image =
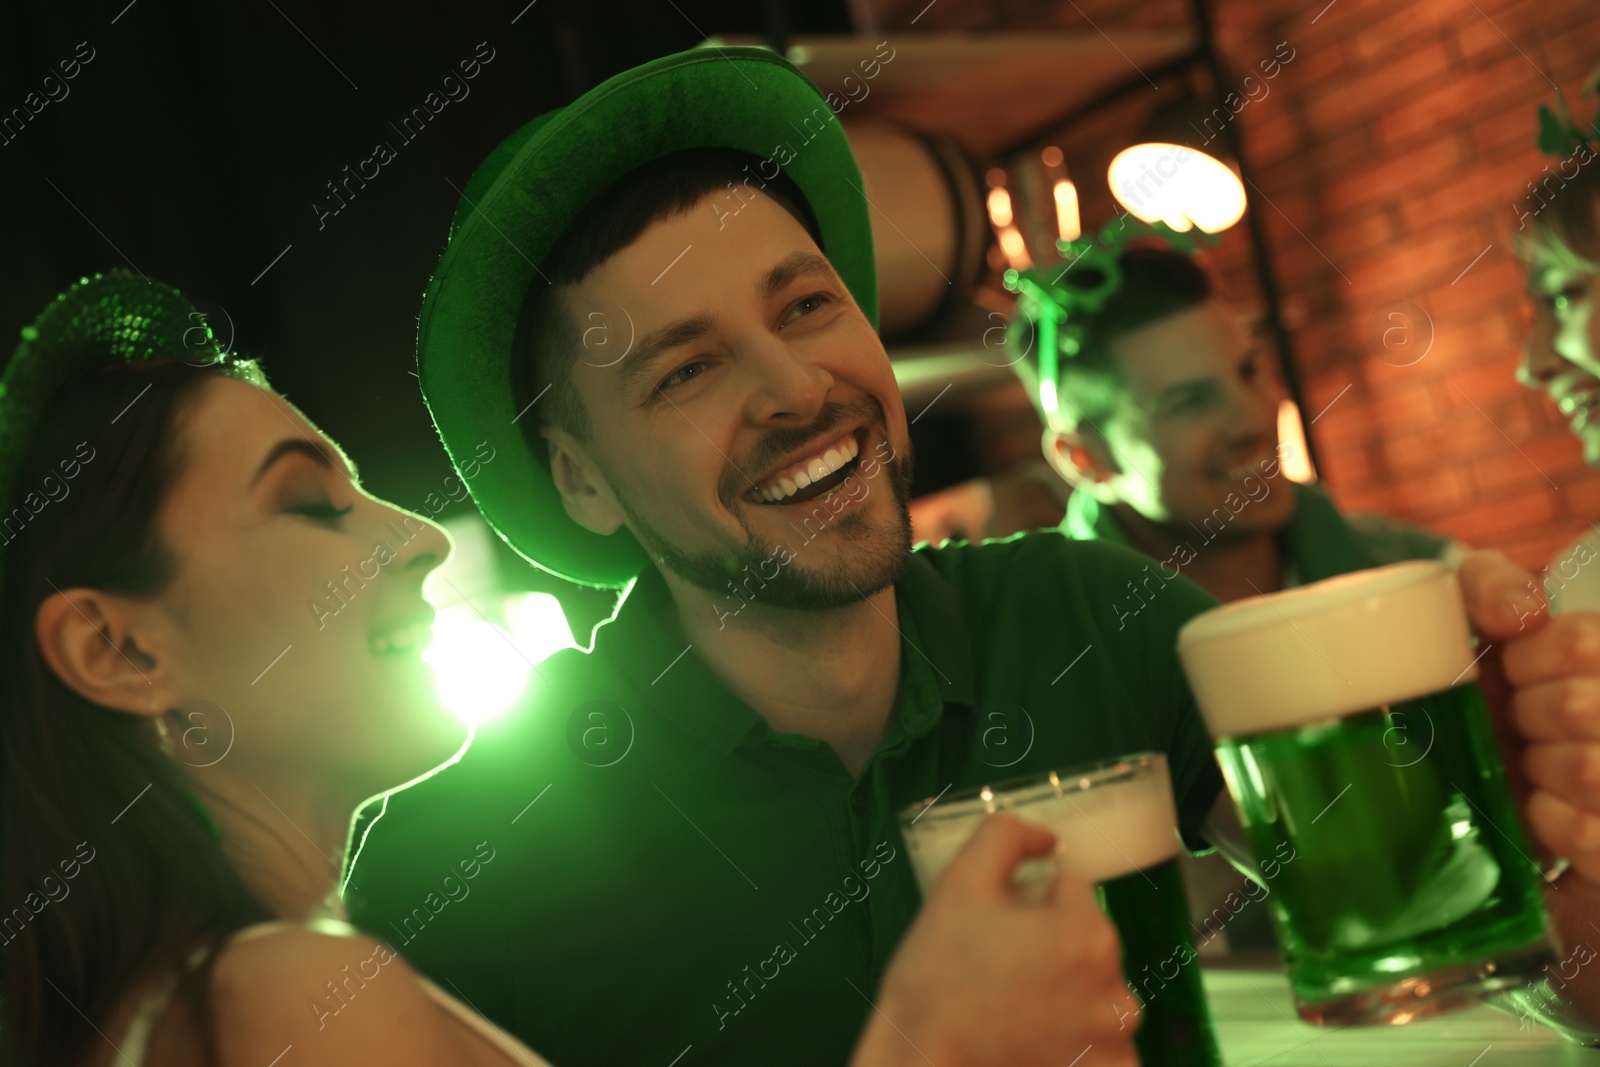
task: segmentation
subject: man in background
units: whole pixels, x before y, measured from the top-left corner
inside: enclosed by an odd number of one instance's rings
[[[1119,542],[1152,557],[1139,579],[1130,582],[1113,610],[1124,626],[1161,596],[1163,588],[1181,574],[1226,602],[1407,559],[1455,558],[1463,549],[1450,540],[1373,516],[1345,516],[1319,488],[1289,480],[1283,466],[1296,460],[1294,445],[1278,440],[1277,417],[1284,394],[1264,345],[1250,336],[1237,310],[1215,295],[1207,272],[1188,254],[1164,247],[1135,247],[1116,257],[1122,280],[1097,308],[1066,308],[1077,354],[1059,356],[1052,406],[1042,380],[1037,325],[1023,301],[1008,333],[1016,368],[1044,422],[1043,449],[1047,461],[1073,488],[1059,529],[1073,539]],[[1264,909],[1214,907],[1240,880],[1221,860],[1211,859],[1188,871],[1193,919],[1207,942],[1227,926],[1230,948],[1268,948],[1271,943]]]
[[[1316,487],[1288,480],[1283,465],[1296,459],[1293,444],[1278,440],[1277,415],[1284,394],[1262,345],[1248,334],[1237,311],[1214,294],[1208,275],[1190,256],[1167,248],[1137,247],[1120,254],[1122,282],[1096,313],[1085,316],[1079,354],[1059,360],[1056,413],[1049,413],[1041,402],[1038,354],[1030,318],[1017,316],[1010,339],[1022,356],[1015,365],[1042,415],[1044,457],[1074,489],[1060,528],[1074,539],[1119,541],[1154,558],[1147,582],[1125,606],[1132,612],[1179,572],[1226,602],[1395,561],[1453,555],[1459,550],[1449,540],[1374,516],[1347,517]]]

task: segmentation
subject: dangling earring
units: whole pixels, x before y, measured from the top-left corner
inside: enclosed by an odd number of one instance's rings
[[[173,754],[171,739],[165,720],[165,716],[157,713],[157,707],[155,699],[151,697],[150,708],[153,716],[161,750],[167,757],[172,758]]]

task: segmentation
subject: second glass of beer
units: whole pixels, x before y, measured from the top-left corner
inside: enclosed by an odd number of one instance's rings
[[[1137,1028],[1133,1039],[1142,1063],[1155,1067],[1211,1067],[1222,1064],[1190,934],[1185,893],[1178,861],[1181,844],[1166,757],[1160,753],[1141,753],[1108,763],[1085,765],[992,784],[919,802],[900,812],[901,828],[918,882],[925,894],[989,812],[1003,810],[1052,830],[1058,840],[1054,855],[1020,863],[1014,882],[1025,899],[1044,900],[1059,868],[1094,884],[1101,908],[1113,922],[1121,941],[1124,978],[1141,1006],[1122,1021]]]
[[[1411,562],[1350,574],[1288,591],[1232,603],[1196,617],[1180,632],[1179,651],[1243,826],[1256,854],[1281,860],[1266,886],[1298,1011],[1316,1023],[1398,1023],[1466,1004],[1498,990],[1524,985],[1555,958],[1536,866],[1505,777],[1477,677],[1477,659],[1456,575],[1439,562]]]

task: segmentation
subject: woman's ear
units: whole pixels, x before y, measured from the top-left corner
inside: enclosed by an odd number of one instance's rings
[[[566,512],[577,523],[598,534],[610,535],[623,525],[625,517],[612,492],[587,450],[568,433],[560,428],[546,426],[539,430],[548,443],[550,465],[554,482],[561,495]]]
[[[134,714],[156,716],[177,705],[162,658],[154,654],[153,641],[145,622],[147,609],[123,597],[88,588],[74,588],[54,593],[41,604],[35,616],[35,635],[46,664],[66,686],[97,705]]]

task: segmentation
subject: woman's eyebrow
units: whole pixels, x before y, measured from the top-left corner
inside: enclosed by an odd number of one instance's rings
[[[284,438],[276,443],[268,452],[252,477],[250,484],[255,485],[274,464],[284,457],[295,454],[306,456],[324,468],[342,473],[354,483],[359,482],[359,476],[352,461],[337,461],[331,453],[321,445],[304,438]]]

